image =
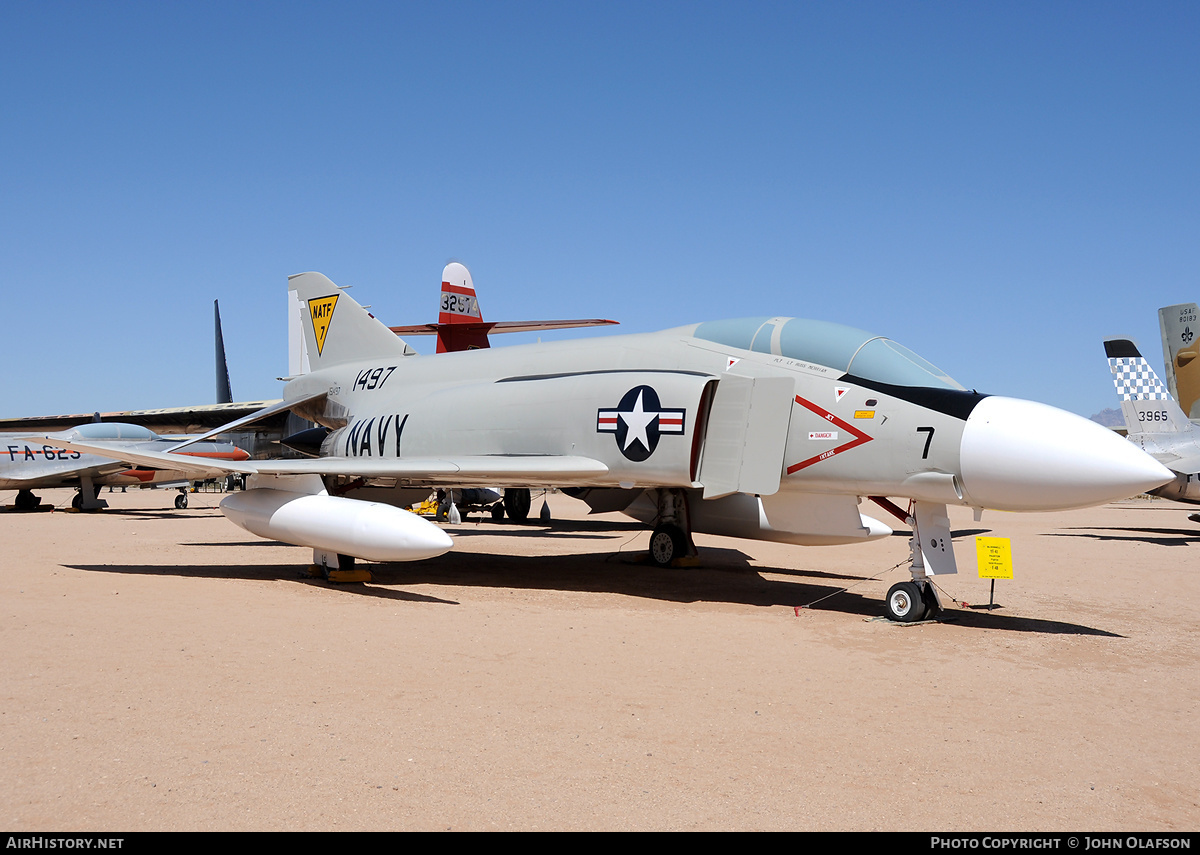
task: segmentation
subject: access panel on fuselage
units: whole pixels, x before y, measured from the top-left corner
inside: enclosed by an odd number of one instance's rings
[[[771,495],[778,491],[782,472],[795,384],[791,377],[747,377],[727,374],[717,382],[708,416],[701,456],[699,480],[704,488],[704,498],[709,499],[740,492],[761,495]]]

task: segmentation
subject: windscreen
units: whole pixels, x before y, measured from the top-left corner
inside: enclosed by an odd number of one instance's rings
[[[760,317],[701,323],[692,335],[697,338],[751,351],[774,354],[826,366],[857,376],[889,384],[961,390],[964,388],[943,371],[910,350],[889,339],[854,328],[829,322],[794,318]]]

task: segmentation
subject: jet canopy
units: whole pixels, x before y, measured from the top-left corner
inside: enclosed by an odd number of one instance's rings
[[[691,334],[696,338],[755,352],[779,355],[836,369],[866,379],[894,385],[961,390],[965,389],[943,371],[910,350],[887,338],[836,323],[798,318],[754,317],[700,323]]]
[[[83,424],[60,434],[64,439],[145,441],[157,439],[157,435],[153,431],[141,426],[124,423],[110,423],[97,422]]]

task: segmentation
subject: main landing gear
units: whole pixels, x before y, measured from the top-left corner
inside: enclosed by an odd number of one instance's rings
[[[658,494],[658,524],[651,535],[649,552],[651,560],[660,567],[683,566],[696,563],[698,552],[692,540],[686,495],[679,489],[659,489]]]
[[[22,511],[26,511],[35,510],[40,507],[41,499],[30,491],[31,490],[23,489],[18,491],[15,502],[15,509]]]
[[[181,489],[175,499],[174,504],[176,509],[186,509],[188,506],[188,501],[186,489]]]
[[[946,506],[917,501],[913,503],[907,521],[912,527],[910,546],[912,554],[912,580],[895,584],[889,589],[885,602],[886,617],[894,622],[909,623],[935,618],[943,611],[936,589],[928,576],[957,573],[957,569],[952,548],[951,534]]]
[[[509,519],[519,522],[525,521],[528,517],[531,507],[531,491],[527,488],[505,488],[503,496],[503,508]]]
[[[84,511],[92,511],[108,507],[107,501],[98,498],[102,489],[100,485],[94,485],[90,477],[84,475],[81,479],[81,486],[71,502],[73,509]]]

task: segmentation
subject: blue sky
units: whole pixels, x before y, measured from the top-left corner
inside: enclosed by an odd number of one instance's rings
[[[0,281],[6,309],[0,348],[8,378],[0,417],[199,404],[213,401],[212,301],[219,298],[236,399],[277,398],[286,369],[286,275],[319,269],[393,324],[434,320],[441,267],[456,259],[471,269],[487,319],[611,317],[632,333],[725,317],[775,314],[836,320],[896,339],[979,391],[1033,398],[1086,415],[1116,404],[1100,340],[1131,334],[1156,366],[1161,360],[1156,309],[1200,299],[1200,6],[1194,3],[586,3],[81,3],[0,1]]]

